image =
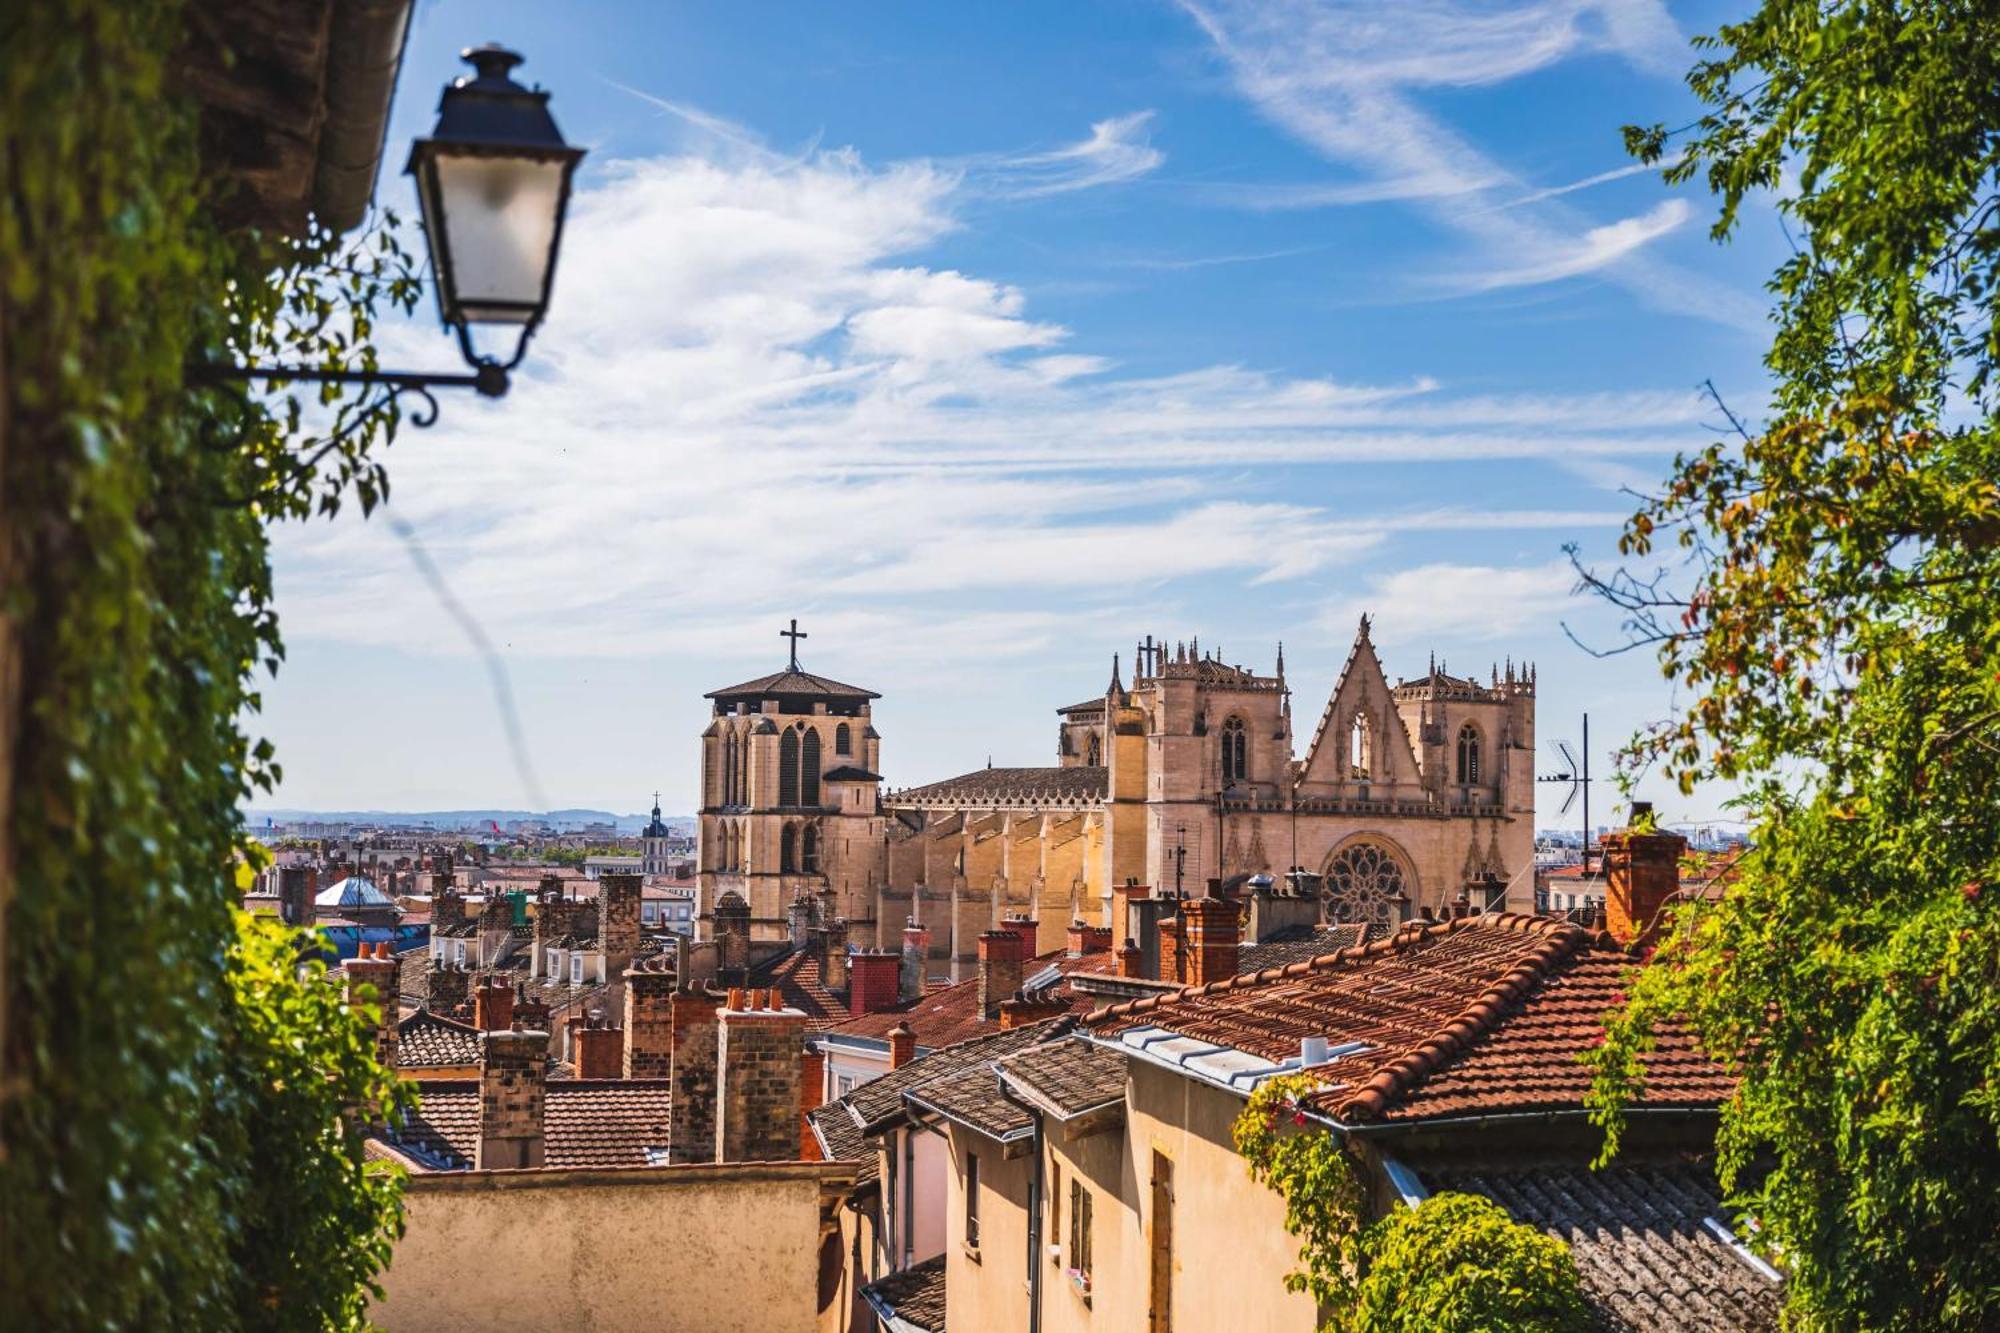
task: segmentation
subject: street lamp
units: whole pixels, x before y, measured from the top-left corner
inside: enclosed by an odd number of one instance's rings
[[[531,337],[546,314],[574,171],[585,150],[566,145],[548,109],[548,92],[521,86],[510,75],[523,56],[492,43],[461,52],[476,74],[454,80],[444,88],[433,133],[413,144],[406,174],[414,175],[443,325],[455,332],[472,374],[381,371],[332,371],[293,366],[198,366],[193,375],[198,380],[267,380],[383,386],[394,395],[413,391],[429,403],[430,411],[410,419],[425,427],[437,418],[432,386],[470,387],[486,397],[502,397]],[[471,325],[511,326],[519,330],[511,355],[503,361],[474,347]]]
[[[524,58],[492,43],[462,52],[477,77],[458,79],[444,89],[433,134],[414,143],[406,171],[415,178],[443,324],[456,331],[465,359],[476,369],[478,391],[491,397],[505,394],[508,370],[516,366],[547,310],[573,173],[584,152],[565,143],[548,109],[549,93],[516,84],[510,73]],[[517,326],[520,331],[511,357],[504,364],[474,349],[471,324]]]

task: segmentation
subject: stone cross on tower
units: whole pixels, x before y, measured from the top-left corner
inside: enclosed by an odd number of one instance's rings
[[[789,670],[796,672],[800,670],[797,654],[798,640],[809,636],[808,632],[798,631],[796,618],[791,618],[789,630],[779,632],[781,637],[787,637],[790,641],[790,653]]]

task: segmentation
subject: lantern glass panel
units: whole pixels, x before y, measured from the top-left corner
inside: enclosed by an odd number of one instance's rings
[[[563,198],[568,162],[439,152],[433,162],[443,215],[444,259],[450,264],[452,289],[464,318],[472,322],[526,324],[534,321],[543,304]],[[437,227],[434,201],[425,198],[426,224]]]

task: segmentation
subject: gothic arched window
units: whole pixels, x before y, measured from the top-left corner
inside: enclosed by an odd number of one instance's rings
[[[793,873],[797,868],[797,828],[791,824],[786,824],[781,831],[780,869],[782,873]]]
[[[1477,784],[1480,780],[1481,740],[1479,731],[1473,724],[1467,723],[1459,731],[1457,740],[1456,777],[1458,783],[1462,785]]]
[[[1102,762],[1100,741],[1097,732],[1091,732],[1089,739],[1086,760],[1088,766],[1100,766]]]
[[[806,730],[803,739],[803,750],[801,762],[800,787],[802,803],[809,806],[819,806],[822,768],[821,757],[821,740],[817,730]]]
[[[1372,738],[1366,714],[1358,711],[1354,714],[1350,730],[1350,768],[1352,776],[1363,779],[1370,778],[1372,769]]]
[[[1409,902],[1401,862],[1384,846],[1366,841],[1349,844],[1330,859],[1323,873],[1329,920],[1341,923],[1397,925],[1407,918]]]
[[[717,803],[721,805],[734,804],[735,792],[737,753],[737,739],[733,731],[724,735],[722,743],[722,784]]]
[[[805,873],[817,873],[819,869],[819,831],[815,825],[808,824],[802,829],[799,851],[799,869]]]
[[[1221,782],[1226,787],[1248,779],[1247,750],[1247,737],[1245,725],[1239,717],[1233,716],[1226,720],[1221,730]]]
[[[850,756],[852,752],[851,745],[851,730],[849,724],[843,722],[837,726],[835,734],[835,753],[839,756]]]
[[[797,806],[799,799],[799,764],[800,736],[796,728],[787,730],[781,735],[779,761],[779,795],[778,802],[781,807]]]

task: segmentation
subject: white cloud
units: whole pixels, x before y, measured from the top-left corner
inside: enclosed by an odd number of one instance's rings
[[[1471,0],[1411,0],[1391,6],[1333,0],[1182,0],[1183,6],[1212,40],[1239,90],[1273,125],[1359,178],[1327,187],[1246,187],[1245,202],[1256,208],[1405,200],[1472,244],[1478,270],[1461,286],[1474,290],[1559,280],[1589,258],[1658,308],[1761,331],[1763,318],[1755,299],[1641,256],[1641,247],[1672,228],[1640,225],[1641,219],[1595,227],[1547,194],[1528,205],[1526,184],[1469,139],[1420,106],[1422,92],[1498,84],[1583,54],[1610,53],[1658,73],[1687,58],[1677,30],[1660,0],[1532,0],[1528,3],[1476,3]]]
[[[1563,250],[1547,255],[1534,264],[1516,268],[1492,270],[1469,278],[1466,285],[1478,291],[1545,283],[1596,271],[1630,254],[1648,242],[1677,228],[1691,217],[1691,207],[1683,200],[1670,198],[1645,214],[1590,229]]]
[[[1340,600],[1326,608],[1320,621],[1330,632],[1352,626],[1360,614],[1377,614],[1393,644],[1412,645],[1444,639],[1471,644],[1519,642],[1528,634],[1542,641],[1556,631],[1557,622],[1583,604],[1575,591],[1576,574],[1566,560],[1520,566],[1504,566],[1443,562],[1394,571],[1374,580],[1366,594]]]
[[[1108,118],[1091,124],[1089,135],[1081,141],[1046,152],[1018,154],[985,161],[986,184],[997,192],[1016,198],[1031,198],[1065,193],[1133,180],[1153,172],[1165,161],[1165,155],[1151,144],[1148,130],[1155,114],[1149,110]]]

